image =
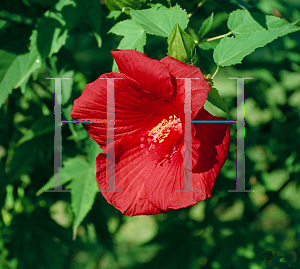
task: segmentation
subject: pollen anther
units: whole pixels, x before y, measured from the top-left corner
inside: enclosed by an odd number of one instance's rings
[[[152,137],[151,141],[155,143],[162,143],[165,139],[170,133],[170,128],[173,128],[174,130],[178,130],[178,127],[182,125],[181,124],[180,118],[177,118],[174,114],[173,116],[169,116],[169,120],[163,119],[162,122],[161,122],[148,133],[148,136]]]

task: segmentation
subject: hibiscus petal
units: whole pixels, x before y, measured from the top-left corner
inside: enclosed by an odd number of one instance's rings
[[[164,167],[156,166],[151,173],[151,176],[146,181],[146,186],[149,202],[162,211],[190,206],[211,196],[211,192],[215,183],[218,174],[226,159],[230,145],[230,133],[229,124],[215,123],[200,123],[194,125],[196,129],[196,138],[200,141],[199,156],[198,161],[192,172],[192,181],[193,190],[200,190],[200,192],[175,192],[175,190],[184,190],[184,179],[183,154],[178,153],[174,155],[170,163],[165,163]],[[226,119],[213,116],[203,109],[201,109],[194,120],[224,120]]]
[[[217,164],[216,168],[220,168],[216,172],[218,173],[223,165],[226,159],[230,145],[230,131],[228,123],[195,123],[194,125],[196,129],[196,138],[200,139],[201,145],[199,151],[199,159],[198,163],[194,168],[193,172],[200,173],[205,172],[212,169]],[[195,120],[203,120],[207,121],[222,120],[226,120],[226,118],[221,117],[217,117],[212,115],[204,109],[201,109],[195,118]]]
[[[172,104],[156,97],[152,94],[143,90],[137,82],[123,74],[117,73],[109,73],[101,76],[100,78],[122,78],[114,80],[115,100],[115,121],[114,128],[115,140],[139,132],[144,132],[152,128],[165,117],[172,115],[175,111]],[[105,79],[99,79],[87,85],[81,96],[75,100],[71,115],[74,120],[88,120],[100,123],[84,123],[83,125],[93,139],[100,145],[104,147],[106,143],[107,115],[107,83]]]
[[[199,68],[195,67],[196,66],[186,64],[171,57],[166,57],[160,60],[160,61],[167,69],[171,76],[171,80],[173,85],[173,92],[172,96],[176,96],[176,110],[182,115],[184,115],[184,103],[185,83],[184,79],[175,79],[178,78],[201,78],[199,79],[191,79],[192,90],[191,94],[192,104],[192,114],[191,116],[193,120],[197,114],[203,106],[207,99],[207,95],[211,88],[205,80],[202,73]]]
[[[144,54],[140,52],[133,50],[115,50],[110,52],[115,60],[118,66],[120,72],[125,74],[139,83],[143,89],[144,89],[158,97],[162,97],[166,99],[171,95],[173,91],[170,76],[166,68],[158,60],[152,59],[148,57]]]
[[[102,192],[102,194],[108,202],[113,205],[125,215],[133,216],[136,215],[150,215],[162,213],[167,213],[154,206],[153,204],[149,203],[145,186],[145,182],[151,173],[154,166],[154,164],[147,154],[145,153],[145,149],[140,148],[137,134],[136,137],[133,136],[129,139],[125,137],[117,142],[115,146],[115,156],[116,160],[115,169],[115,190],[120,190],[123,192]],[[97,168],[97,172],[96,176],[98,185],[101,190],[107,190],[106,175],[106,154],[100,153],[96,160]]]
[[[205,102],[210,88],[199,69],[180,62],[170,57],[164,58],[161,62],[149,58],[143,54],[135,51],[112,51],[121,73],[114,73],[104,74],[100,78],[119,78],[114,81],[115,101],[114,130],[108,130],[114,132],[114,142],[106,146],[107,140],[107,117],[113,115],[107,112],[107,95],[114,96],[110,88],[107,94],[107,82],[103,79],[99,79],[87,85],[82,95],[75,101],[71,114],[73,119],[94,121],[98,123],[87,123],[83,124],[89,134],[100,146],[104,147],[105,153],[100,153],[96,159],[97,171],[97,182],[101,190],[106,190],[107,181],[107,157],[112,156],[112,149],[115,157],[115,189],[123,192],[102,192],[104,197],[124,214],[132,216],[165,213],[171,210],[189,206],[209,197],[217,176],[227,156],[230,141],[228,124],[192,124],[193,144],[192,156],[193,164],[193,189],[202,191],[187,193],[174,191],[184,189],[183,147],[177,147],[182,143],[181,134],[177,128],[166,137],[158,137],[162,134],[166,136],[168,125],[158,125],[164,120],[174,115],[184,124],[184,80],[176,80],[176,77],[196,77],[201,79],[192,81],[192,119],[205,120],[217,120],[221,119],[211,115],[201,108]],[[158,140],[155,149],[150,141]],[[158,131],[149,137],[149,130]],[[171,97],[175,98],[174,103],[170,102]],[[152,129],[157,126],[161,126],[157,129]]]
[[[115,155],[115,174],[116,190],[123,190],[123,192],[102,192],[104,197],[124,214],[132,216],[143,214],[157,214],[166,212],[157,208],[148,202],[145,186],[145,180],[152,169],[151,167],[158,162],[158,158],[150,158],[150,154],[146,154],[148,145],[141,149],[142,142],[140,138],[148,136],[148,132],[165,118],[175,114],[176,112],[174,105],[161,98],[159,99],[152,94],[143,90],[139,84],[124,74],[114,73],[105,74],[100,78],[122,78],[115,81],[115,120],[114,137],[115,143],[114,147]],[[106,153],[112,150],[112,143],[106,147],[107,91],[107,85],[105,80],[98,79],[94,82],[87,85],[83,93],[75,102],[71,114],[74,120],[88,120],[101,122],[105,123],[85,123],[83,124],[89,134],[100,146],[104,147]],[[99,153],[96,161],[97,167],[97,180],[100,190],[106,190],[106,159],[107,155],[103,153]]]

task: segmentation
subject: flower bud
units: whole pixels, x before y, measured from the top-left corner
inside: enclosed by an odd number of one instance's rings
[[[170,56],[180,61],[187,63],[191,63],[192,58],[194,57],[195,49],[196,44],[193,38],[180,28],[178,23],[177,23],[169,36],[167,41],[168,43],[168,56]]]

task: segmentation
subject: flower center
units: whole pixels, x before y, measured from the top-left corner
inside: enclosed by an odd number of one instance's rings
[[[182,133],[182,124],[180,118],[178,118],[174,115],[169,117],[169,119],[170,120],[164,119],[156,126],[148,132],[148,136],[146,140],[143,136],[141,139],[142,144],[139,146],[144,149],[145,145],[144,143],[147,139],[147,143],[150,144],[149,149],[147,152],[148,154],[150,150],[155,148],[155,144],[159,144],[163,142],[167,139],[170,144],[170,146],[174,147],[178,138]]]
[[[169,136],[171,129],[176,130],[182,125],[180,119],[181,118],[177,118],[174,114],[174,116],[170,116],[168,121],[165,119],[161,122],[148,133],[149,138],[150,137],[152,136],[153,137],[152,140],[154,143],[162,143],[165,139],[165,138]]]

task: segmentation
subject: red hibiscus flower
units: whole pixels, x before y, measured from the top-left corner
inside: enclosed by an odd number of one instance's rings
[[[201,78],[191,80],[191,120],[216,120],[225,119],[210,115],[203,107],[210,89],[199,68],[192,65],[188,65],[171,57],[166,57],[159,61],[148,57],[141,53],[133,50],[114,50],[112,54],[119,68],[120,73],[111,72],[103,75],[99,78],[120,78],[114,80],[115,104],[114,137],[115,175],[115,189],[123,192],[101,192],[106,200],[126,215],[132,216],[165,213],[171,210],[190,206],[211,196],[211,192],[219,172],[224,163],[228,153],[230,140],[229,123],[205,123],[191,124],[192,142],[192,188],[198,192],[177,192],[184,189],[184,155],[185,149],[184,136],[185,116],[184,112],[185,94],[185,80],[175,78]],[[96,177],[99,188],[104,191],[107,187],[107,157],[112,149],[111,145],[106,146],[107,134],[107,81],[103,79],[99,79],[87,85],[81,96],[75,101],[71,114],[73,119],[82,121],[91,120],[91,123],[83,123],[86,130],[105,152],[98,155],[96,161],[97,172]]]

